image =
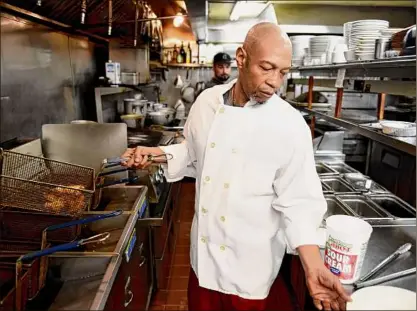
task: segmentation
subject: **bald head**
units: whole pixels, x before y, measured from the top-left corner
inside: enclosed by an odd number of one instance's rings
[[[236,60],[239,71],[239,82],[244,90],[246,97],[259,102],[264,102],[272,96],[281,85],[284,77],[291,65],[292,48],[291,43],[286,33],[276,24],[266,22],[262,22],[252,27],[249,31],[245,39],[243,46],[236,51]]]
[[[272,46],[278,48],[287,50],[291,53],[292,47],[291,42],[287,34],[277,25],[273,23],[267,22],[262,22],[253,26],[248,32],[244,42],[243,47],[248,54],[248,56],[256,55],[258,51]]]

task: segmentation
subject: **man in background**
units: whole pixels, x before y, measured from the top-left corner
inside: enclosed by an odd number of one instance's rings
[[[226,53],[220,52],[215,55],[213,59],[213,71],[214,75],[212,79],[207,83],[206,84],[206,88],[210,88],[216,85],[224,84],[227,83],[230,77],[231,71],[231,66],[232,58]]]

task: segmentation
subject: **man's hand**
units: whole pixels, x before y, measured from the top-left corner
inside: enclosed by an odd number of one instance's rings
[[[346,292],[337,276],[330,272],[323,264],[322,267],[318,267],[317,269],[306,272],[306,281],[308,289],[313,300],[315,306],[320,310],[346,310],[346,302],[351,300],[349,296]]]
[[[345,290],[337,277],[326,268],[320,254],[319,247],[315,245],[304,245],[297,248],[305,273],[307,286],[310,294],[313,299],[314,305],[320,310],[346,310],[346,302],[351,301],[351,299]]]
[[[139,146],[135,148],[128,148],[122,156],[122,158],[126,158],[130,159],[126,162],[122,163],[123,166],[138,168],[145,168],[149,166],[152,162],[147,160],[149,155],[157,156],[165,154],[160,148],[156,147],[141,147]],[[154,160],[156,162],[161,162],[161,163],[166,161],[165,157],[161,157]]]

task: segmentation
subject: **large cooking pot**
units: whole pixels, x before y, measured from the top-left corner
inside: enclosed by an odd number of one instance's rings
[[[184,87],[183,87],[181,91],[181,96],[182,100],[188,103],[192,104],[195,100],[195,92],[194,88],[189,85]]]
[[[143,99],[131,98],[128,98],[124,99],[124,110],[125,114],[137,114],[146,115],[147,105],[147,100]]]
[[[174,120],[175,110],[171,108],[163,108],[158,111],[151,112],[148,114],[149,118],[153,121],[151,122],[158,125],[166,125],[173,121]]]

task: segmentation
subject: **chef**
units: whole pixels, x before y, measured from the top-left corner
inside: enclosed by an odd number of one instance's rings
[[[213,61],[213,72],[214,76],[213,77],[210,81],[206,83],[206,88],[209,88],[218,85],[224,84],[229,80],[231,72],[231,65],[232,59],[229,54],[221,52],[219,52],[214,56]]]
[[[191,269],[188,290],[189,310],[289,310],[293,308],[289,295],[279,271],[286,249],[296,251],[303,265],[308,289],[317,309],[336,310],[343,309],[350,298],[344,290],[338,278],[325,267],[319,252],[318,229],[326,210],[326,204],[315,166],[310,130],[300,113],[275,94],[291,64],[292,47],[288,37],[276,24],[261,23],[254,26],[248,33],[243,46],[237,49],[236,58],[239,75],[237,80],[205,90],[193,105],[184,128],[185,140],[180,144],[156,148],[140,147],[127,150],[123,157],[129,158],[125,166],[142,168],[150,165],[149,156],[161,155],[167,163],[165,169],[167,180],[171,182],[181,180],[187,172],[190,165],[194,165],[196,172],[196,187],[195,212],[191,232]]]

